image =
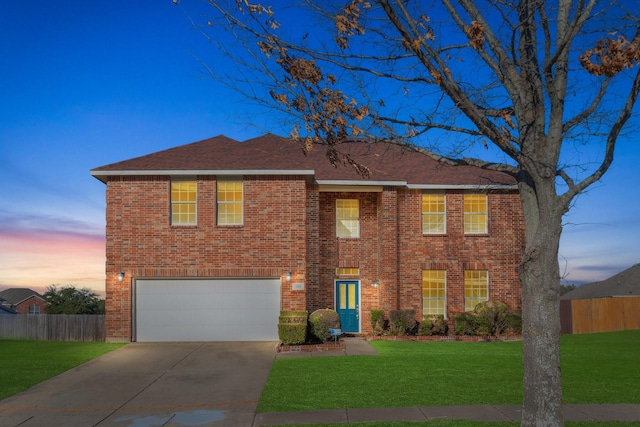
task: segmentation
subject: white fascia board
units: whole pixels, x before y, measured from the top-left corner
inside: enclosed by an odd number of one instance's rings
[[[273,176],[294,175],[300,175],[311,176],[315,175],[315,170],[143,170],[123,170],[119,171],[91,171],[90,174],[100,180],[106,183],[105,177],[112,176],[182,176],[209,175],[222,175],[229,176],[252,175],[269,175]]]
[[[320,192],[382,192],[384,186],[405,186],[407,182],[387,181],[349,181],[327,180],[319,180],[315,182],[318,184]]]
[[[374,181],[352,180],[316,180],[317,185],[350,186],[405,186],[407,185],[406,181]]]
[[[517,190],[519,187],[515,184],[488,184],[484,185],[462,184],[408,184],[406,188],[413,189],[436,190],[506,190]]]

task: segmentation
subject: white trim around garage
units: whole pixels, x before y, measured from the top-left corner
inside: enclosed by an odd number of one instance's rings
[[[209,278],[205,279],[165,278],[135,279],[133,289],[133,331],[134,341],[148,342],[169,341],[278,341],[277,326],[281,303],[280,278]]]

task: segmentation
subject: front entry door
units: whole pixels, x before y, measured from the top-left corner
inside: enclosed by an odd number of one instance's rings
[[[340,317],[341,325],[341,330],[344,332],[359,333],[359,281],[336,281],[336,310]]]

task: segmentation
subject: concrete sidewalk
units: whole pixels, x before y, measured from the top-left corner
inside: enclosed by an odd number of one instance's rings
[[[296,424],[314,424],[376,422],[420,422],[436,420],[466,420],[484,422],[520,422],[522,409],[520,405],[493,405],[489,406],[461,406],[427,407],[338,409],[295,412],[267,413],[257,413],[252,427]],[[564,405],[564,412],[565,421],[609,422],[613,421],[632,422],[640,422],[640,405],[634,404],[610,404],[606,405]]]
[[[522,407],[518,405],[486,405],[484,406],[448,406],[434,407],[430,406],[395,408],[355,408],[273,413],[257,413],[252,427],[297,424],[314,424],[376,422],[394,421],[399,422],[417,422],[435,420],[465,420],[487,422],[521,422]],[[640,404],[613,404],[587,405],[564,405],[564,421],[609,422],[613,421],[632,422],[640,422]],[[348,355],[374,356],[379,353],[363,338],[343,338],[346,347],[340,350],[278,353],[275,358],[319,357]]]

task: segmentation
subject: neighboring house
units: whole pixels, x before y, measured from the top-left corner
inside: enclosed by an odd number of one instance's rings
[[[3,298],[0,297],[0,314],[17,314],[12,308],[12,304],[8,301]]]
[[[602,281],[583,285],[563,295],[560,302],[561,326],[563,333],[572,333],[577,334],[640,329],[640,264],[636,264],[626,270]]]
[[[562,296],[560,300],[571,300],[629,296],[640,296],[640,263],[639,263],[605,280],[582,285]]]
[[[0,292],[0,298],[4,299],[10,304],[9,308],[19,314],[45,314],[48,304],[42,295],[28,288],[10,288]]]
[[[339,147],[369,169],[370,175],[362,178],[351,165],[332,166],[321,146],[304,155],[300,146],[287,139],[269,134],[243,142],[220,136],[93,169],[90,174],[106,184],[106,331],[108,341],[276,340],[279,310],[309,310],[334,307],[340,314],[343,332],[370,333],[370,310],[414,309],[418,320],[426,316],[442,314],[448,318],[473,307],[482,300],[500,300],[517,310],[522,306],[518,270],[524,247],[524,219],[515,179],[507,175],[468,166],[444,166],[421,154],[394,145],[356,141]]]

